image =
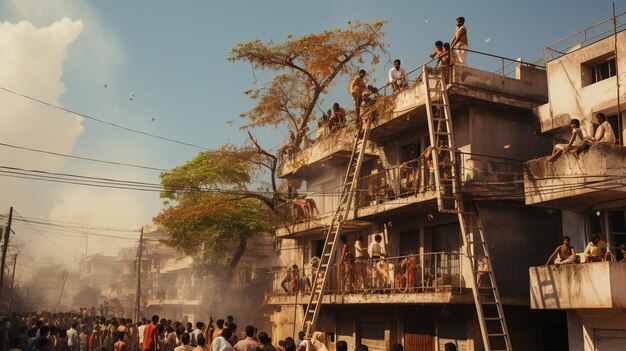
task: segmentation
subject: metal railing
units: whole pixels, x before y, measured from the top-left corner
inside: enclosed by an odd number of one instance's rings
[[[411,203],[416,196],[435,190],[434,178],[429,158],[422,157],[358,178],[357,191],[354,205],[356,210],[387,203],[391,201]],[[459,174],[463,190],[476,196],[497,196],[501,197],[507,194],[517,196],[523,193],[523,170],[524,164],[522,160],[461,152],[457,152],[459,163]],[[278,225],[292,225],[305,222],[321,222],[332,215],[338,203],[342,185],[337,185],[322,191],[307,193],[304,198],[292,200],[280,206],[277,212],[281,213]]]
[[[616,32],[620,32],[626,29],[626,22],[622,23],[618,23],[614,26],[614,20],[618,22],[625,19],[626,12],[623,12],[612,17],[608,18],[574,33],[551,44],[547,45],[544,49],[544,60],[546,63],[569,53],[570,52],[599,41],[612,35]]]
[[[454,252],[437,252],[376,259],[370,259],[348,263],[336,263],[330,267],[328,285],[326,289],[328,294],[380,293],[397,294],[411,292],[433,292],[438,293],[459,292],[466,286],[462,277],[462,254]],[[284,295],[309,294],[311,289],[314,271],[313,267],[272,271],[268,273],[267,295]]]

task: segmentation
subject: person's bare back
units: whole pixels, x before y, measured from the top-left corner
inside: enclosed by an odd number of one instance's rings
[[[127,351],[127,346],[125,342],[120,339],[119,341],[114,344],[114,351]]]

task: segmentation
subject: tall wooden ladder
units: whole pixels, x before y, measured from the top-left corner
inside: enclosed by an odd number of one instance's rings
[[[439,212],[446,213],[457,213],[466,253],[472,272],[470,281],[484,346],[486,351],[513,351],[506,322],[502,303],[493,271],[493,265],[485,239],[484,233],[477,205],[470,201],[464,202],[461,189],[459,161],[456,152],[452,122],[452,117],[447,90],[445,69],[440,68],[434,69],[424,66],[423,80],[425,89],[428,126],[432,149],[431,156],[433,164],[438,207]]]
[[[303,324],[303,330],[307,339],[310,339],[314,330],[321,308],[322,301],[329,276],[328,272],[333,262],[335,255],[343,223],[347,218],[351,210],[357,189],[357,184],[358,178],[365,154],[366,147],[373,118],[373,114],[369,113],[369,117],[358,131],[353,146],[348,168],[343,183],[339,203],[333,215],[329,226],[327,230],[322,254],[319,265],[312,278],[312,289],[305,312]]]

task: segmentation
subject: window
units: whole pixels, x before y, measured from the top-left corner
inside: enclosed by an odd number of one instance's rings
[[[586,62],[581,65],[581,82],[583,87],[589,85],[593,84],[612,77],[616,76],[616,57],[614,53],[609,53],[587,62]]]
[[[616,64],[615,57],[611,58],[604,62],[599,63],[591,67],[591,74],[592,84],[614,76],[616,75]]]

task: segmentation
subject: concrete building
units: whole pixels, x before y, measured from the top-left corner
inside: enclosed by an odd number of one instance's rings
[[[602,143],[595,144],[578,159],[567,153],[551,164],[543,158],[526,162],[525,181],[526,204],[548,208],[562,214],[562,234],[570,236],[577,252],[582,252],[593,235],[599,235],[606,242],[615,261],[624,259],[618,245],[626,242],[626,150],[623,137],[626,125],[617,113],[626,110],[626,89],[617,89],[618,78],[626,75],[626,32],[622,31],[613,36],[613,21],[609,20],[575,34],[566,41],[559,41],[546,48],[549,101],[535,110],[542,133],[556,139],[563,138],[570,118],[579,118],[587,135],[593,135],[594,115],[601,112],[606,115],[618,139],[616,144]],[[562,266],[530,267],[531,307],[537,310],[566,310],[570,351],[595,350],[625,350],[626,343],[626,265],[620,262],[600,262]],[[587,33],[605,33],[608,26],[608,35],[586,38]]]
[[[342,230],[352,248],[360,235],[366,246],[381,234],[388,259],[367,261],[356,268],[356,286],[347,286],[345,273],[340,265],[333,266],[316,329],[324,332],[331,350],[337,340],[347,340],[350,351],[363,342],[372,350],[387,351],[393,343],[402,343],[407,351],[443,350],[445,344],[452,343],[460,350],[483,350],[479,324],[469,283],[474,273],[468,262],[456,215],[439,213],[427,159],[420,157],[429,145],[424,86],[416,74],[409,87],[386,98],[390,106],[375,119],[360,176],[354,208]],[[546,70],[539,66],[475,52],[469,54],[470,63],[496,57],[499,70],[454,66],[449,73],[447,88],[451,106],[463,196],[476,202],[490,251],[514,350],[567,350],[566,314],[562,311],[530,309],[528,268],[543,263],[562,233],[561,212],[526,205],[523,186],[525,162],[550,153],[552,146],[551,137],[537,132],[537,119],[533,111],[550,102]],[[314,201],[319,213],[295,200],[289,217],[276,231],[282,268],[271,272],[266,302],[275,308],[272,318],[274,338],[279,339],[296,334],[302,325],[303,307],[307,305],[312,271],[310,261],[321,254],[326,228],[335,209],[355,137],[355,128],[349,126],[316,141],[310,146],[281,163],[280,176],[302,186],[300,191]],[[288,270],[295,263],[297,270]]]

